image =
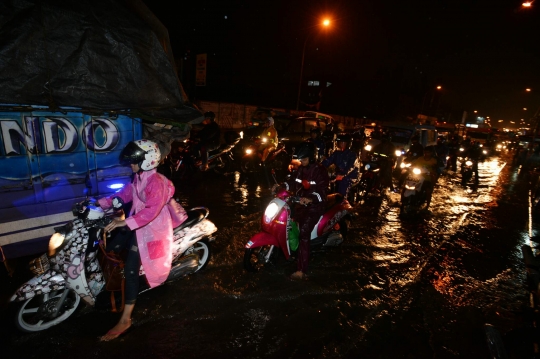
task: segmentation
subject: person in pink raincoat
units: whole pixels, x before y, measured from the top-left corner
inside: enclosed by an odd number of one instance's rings
[[[100,199],[98,203],[104,210],[113,206],[113,197],[118,197],[125,203],[132,202],[131,210],[128,217],[124,220],[116,219],[106,226],[105,231],[110,232],[117,228],[124,227],[116,231],[111,242],[107,247],[118,252],[125,248],[128,252],[124,267],[125,279],[125,307],[118,323],[105,335],[100,338],[101,341],[108,341],[116,338],[125,332],[131,325],[131,318],[139,288],[139,268],[142,263],[149,286],[153,288],[163,283],[167,278],[171,268],[172,254],[173,228],[179,225],[178,220],[183,221],[187,216],[182,208],[177,208],[176,212],[180,214],[180,219],[171,216],[167,205],[174,194],[175,189],[173,184],[156,170],[161,158],[159,147],[156,143],[148,140],[131,141],[123,150],[120,156],[121,162],[128,162],[131,166],[134,176],[132,183],[126,186],[122,190],[110,197]],[[169,203],[174,206],[180,206],[173,200]]]

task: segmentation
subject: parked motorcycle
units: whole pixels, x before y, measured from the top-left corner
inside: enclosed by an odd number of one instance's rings
[[[250,238],[245,247],[245,252],[243,261],[245,270],[255,272],[261,269],[266,265],[275,261],[279,248],[287,260],[291,257],[292,252],[288,240],[289,233],[293,223],[291,213],[295,204],[299,203],[300,198],[285,189],[281,189],[270,202],[264,211],[261,222],[261,231]],[[327,210],[321,217],[311,233],[311,248],[324,248],[337,246],[341,244],[346,236],[348,225],[348,217],[351,207],[347,200],[337,193],[328,196]]]
[[[99,293],[103,291],[106,283],[98,260],[99,242],[102,237],[104,229],[114,216],[86,200],[74,205],[72,212],[76,218],[62,226],[54,228],[56,232],[51,238],[49,244],[50,254],[44,254],[31,262],[31,269],[37,275],[21,286],[11,298],[12,302],[24,302],[18,309],[16,315],[16,327],[25,332],[36,332],[45,330],[66,320],[74,313],[82,298],[87,305],[94,306]],[[198,271],[207,265],[210,255],[209,243],[213,240],[212,235],[217,229],[213,223],[207,219],[209,212],[205,207],[197,207],[187,211],[188,217],[182,224],[174,229],[173,246],[173,259],[170,273],[167,282]],[[140,276],[145,275],[141,265]]]
[[[427,169],[418,167],[409,167],[407,173],[407,177],[405,178],[401,192],[401,203],[400,210],[402,215],[407,216],[412,216],[416,215],[420,212],[421,208],[427,201],[427,195],[425,185],[425,178],[431,174]]]
[[[247,147],[241,160],[241,171],[245,173],[259,172],[262,164],[262,150],[260,150],[261,146],[265,144],[267,140],[266,138],[254,137],[251,144]],[[282,142],[279,142],[274,150],[269,153],[268,156],[264,162],[265,167],[269,170],[273,169],[277,171],[286,169],[290,161],[290,157],[287,153],[285,146]]]

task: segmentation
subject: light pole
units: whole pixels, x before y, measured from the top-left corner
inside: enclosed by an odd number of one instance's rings
[[[300,75],[298,89],[297,97],[296,110],[299,110],[300,97],[303,79],[303,73],[305,54],[306,47],[308,40],[309,36],[309,32],[306,36],[303,46],[302,57],[300,71]],[[324,19],[322,22],[322,26],[326,28],[328,28],[329,27],[331,23],[329,19]]]
[[[435,88],[431,89],[432,93],[431,99],[430,101],[429,108],[432,108],[434,98],[435,94],[436,91],[434,90],[440,91],[442,90],[442,86],[438,85]],[[421,114],[424,115],[424,113],[423,113],[427,95],[428,95],[429,91],[429,90],[424,94],[423,98],[421,110]]]

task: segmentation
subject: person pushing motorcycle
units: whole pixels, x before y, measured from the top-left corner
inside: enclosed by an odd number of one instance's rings
[[[423,156],[417,158],[411,162],[411,167],[419,167],[424,168],[429,172],[429,176],[425,177],[423,186],[426,193],[426,210],[429,208],[434,188],[434,184],[436,183],[438,177],[437,170],[438,166],[438,162],[434,155],[435,151],[432,146],[427,146],[423,151]]]
[[[151,288],[158,286],[166,280],[170,272],[172,259],[173,222],[167,205],[174,194],[175,190],[174,184],[156,170],[161,158],[160,150],[157,144],[145,139],[131,142],[122,150],[120,157],[121,162],[130,164],[133,174],[132,183],[128,184],[121,190],[112,196],[100,199],[97,203],[100,207],[107,209],[113,207],[113,197],[118,197],[125,203],[132,202],[131,210],[129,216],[123,220],[117,217],[105,227],[105,232],[110,232],[117,228],[125,228],[129,229],[114,232],[112,239],[107,245],[107,250],[111,249],[118,253],[124,249],[128,252],[125,262],[124,272],[125,278],[125,306],[118,323],[102,337],[100,341],[110,341],[125,333],[132,325],[131,317],[139,290],[139,270],[142,263],[148,283]],[[188,217],[180,206],[179,210],[184,220]]]
[[[356,166],[357,156],[355,152],[350,149],[352,143],[352,139],[350,135],[341,133],[337,136],[336,141],[337,149],[333,152],[331,156],[322,161],[322,165],[327,168],[334,163],[336,170],[337,192],[346,197],[352,184],[352,179],[358,176],[358,169]]]
[[[299,225],[300,234],[299,237],[299,250],[297,262],[297,271],[292,274],[290,278],[294,280],[303,280],[307,279],[307,274],[309,258],[311,231],[324,213],[327,200],[327,191],[329,183],[328,172],[321,164],[317,163],[317,149],[313,143],[309,142],[304,142],[295,153],[295,157],[299,160],[301,164],[295,176],[291,177],[288,181],[283,183],[283,187],[301,197],[300,198],[299,205],[295,207],[294,218]],[[274,193],[280,185],[276,184],[273,188]]]

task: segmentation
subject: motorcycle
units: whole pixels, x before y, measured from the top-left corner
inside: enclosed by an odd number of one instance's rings
[[[245,270],[252,272],[258,271],[266,265],[275,262],[279,248],[287,260],[291,259],[292,251],[289,244],[289,235],[291,228],[295,224],[291,217],[292,207],[301,199],[285,189],[281,189],[270,202],[264,211],[261,221],[261,231],[250,238],[246,245],[243,262]],[[349,213],[352,208],[348,201],[338,194],[333,194],[328,196],[327,210],[321,217],[311,233],[310,248],[325,248],[338,246],[342,243],[347,233]]]
[[[165,159],[159,169],[159,172],[171,179],[183,179],[192,175],[198,171],[201,164],[200,153],[194,150],[194,146],[198,143],[196,140],[187,139],[183,142],[177,142],[173,144],[171,152]],[[234,171],[234,160],[232,150],[241,138],[238,137],[233,139],[229,142],[221,145],[216,149],[209,152],[207,161],[208,169],[213,171],[218,174],[223,174]]]
[[[264,137],[254,137],[251,144],[246,148],[241,161],[241,171],[246,174],[258,171],[263,163],[262,158],[262,151],[260,150],[261,146],[265,144],[268,139]],[[289,163],[290,159],[286,151],[285,146],[282,142],[279,142],[274,150],[269,153],[268,156],[264,162],[265,168],[277,170],[284,170]]]
[[[383,193],[384,187],[381,180],[381,167],[383,161],[391,161],[388,157],[383,154],[373,153],[369,154],[368,161],[365,163],[358,185],[352,188],[358,193],[358,198],[365,200],[371,194],[379,195]]]
[[[401,192],[401,203],[400,210],[402,215],[416,215],[419,213],[422,206],[427,200],[427,195],[425,185],[425,178],[431,174],[426,168],[412,167],[414,168],[409,167],[407,177],[405,178]]]
[[[21,286],[11,298],[10,302],[25,302],[17,309],[15,325],[22,331],[27,332],[43,331],[68,319],[75,311],[82,299],[87,305],[94,306],[98,296],[104,289],[106,284],[99,260],[99,242],[102,237],[104,229],[114,215],[94,205],[88,199],[74,205],[72,211],[75,218],[61,227],[57,227],[49,243],[49,255],[45,254],[31,261],[31,270],[37,275]],[[196,207],[186,212],[188,216],[183,223],[174,229],[173,240],[173,258],[170,273],[166,281],[171,281],[203,269],[207,265],[210,255],[209,243],[215,239],[211,235],[218,230],[213,223],[206,219],[210,211],[203,207]],[[138,275],[144,276],[142,265]],[[150,288],[141,288],[142,293]],[[119,199],[115,199],[113,203],[118,204]]]
[[[461,184],[462,186],[466,186],[470,181],[472,179],[474,162],[472,160],[465,158],[461,163]],[[479,181],[478,177],[475,174],[474,185],[478,185]]]

